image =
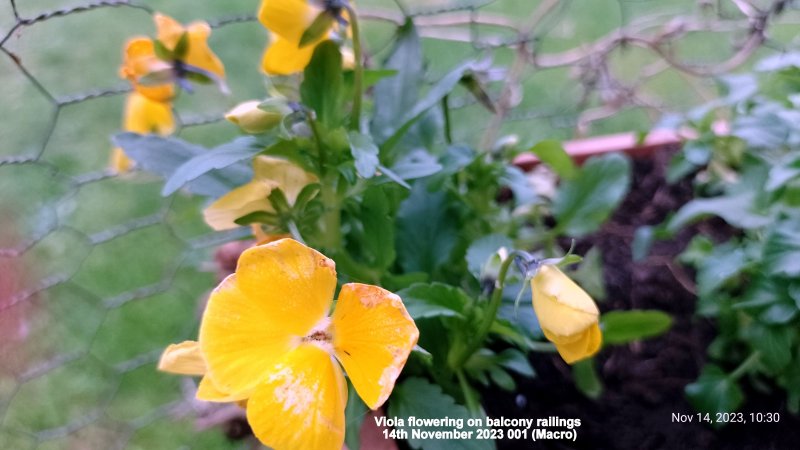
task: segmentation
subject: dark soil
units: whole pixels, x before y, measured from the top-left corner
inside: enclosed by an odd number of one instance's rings
[[[780,412],[780,422],[767,424],[731,424],[718,430],[697,422],[697,415],[684,397],[684,386],[696,379],[707,358],[705,350],[715,335],[714,323],[694,316],[695,302],[693,275],[673,262],[695,233],[702,232],[718,242],[725,240],[735,232],[720,221],[707,221],[680,233],[674,240],[656,243],[645,261],[633,263],[630,249],[634,231],[641,225],[656,224],[692,198],[692,188],[688,181],[669,186],[663,178],[669,152],[659,152],[650,158],[635,160],[633,183],[630,193],[612,219],[598,232],[578,242],[576,247],[579,254],[596,245],[602,251],[608,297],[600,306],[601,310],[656,309],[668,312],[674,319],[673,328],[664,336],[629,345],[606,348],[595,359],[604,387],[603,393],[596,401],[585,397],[572,385],[570,368],[557,356],[537,355],[531,360],[539,376],[532,380],[519,380],[518,392],[513,394],[493,392],[484,394],[484,401],[489,417],[544,418],[552,416],[581,419],[577,442],[558,441],[538,442],[535,448],[627,449],[794,449],[800,436],[800,420],[785,410],[785,395],[779,392],[769,396],[749,391],[743,410],[749,420],[749,412]],[[501,440],[497,442],[499,449],[533,448],[530,441]],[[672,423],[672,413],[694,414],[694,423]]]

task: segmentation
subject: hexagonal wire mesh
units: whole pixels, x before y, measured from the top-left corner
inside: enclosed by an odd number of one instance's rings
[[[63,7],[58,0],[36,0],[20,5],[10,0],[0,3],[0,341],[0,449],[169,448],[231,448],[218,429],[198,430],[195,419],[208,413],[207,406],[192,401],[193,382],[158,373],[153,366],[164,346],[196,334],[199,301],[214,284],[211,250],[220,243],[243,237],[244,233],[210,233],[200,219],[201,202],[183,193],[161,198],[160,181],[142,172],[119,176],[105,169],[110,147],[108,137],[117,130],[123,97],[131,88],[115,78],[123,42],[130,36],[151,31],[150,17],[158,8],[183,19],[208,18],[214,31],[211,43],[227,66],[233,94],[229,99],[208,89],[176,102],[180,137],[208,145],[231,138],[236,130],[221,121],[223,111],[239,100],[264,96],[257,63],[267,36],[255,20],[253,0],[224,2],[107,0]],[[471,57],[485,62],[483,75],[497,111],[485,112],[465,91],[451,101],[455,123],[488,123],[481,127],[457,127],[457,139],[489,146],[504,134],[522,132],[531,140],[594,132],[648,129],[663,111],[679,109],[716,95],[708,80],[747,64],[755,53],[767,48],[781,51],[797,18],[791,1],[745,2],[676,1],[657,9],[655,0],[542,1],[482,0],[414,2],[358,1],[367,25],[368,58],[382,58],[390,47],[392,30],[403,21],[403,13],[414,18],[424,39],[431,81],[460,59]]]

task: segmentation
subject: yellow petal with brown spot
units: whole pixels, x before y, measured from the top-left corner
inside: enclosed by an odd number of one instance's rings
[[[267,373],[263,383],[259,385],[247,402],[247,419],[255,434],[262,443],[276,450],[341,450],[344,441],[345,421],[344,412],[347,400],[347,388],[341,369],[328,352],[314,344],[303,344],[288,354]]]
[[[336,356],[344,367],[358,394],[371,409],[376,409],[387,400],[402,369],[411,351],[417,342],[419,334],[417,327],[407,312],[400,297],[379,287],[370,285],[351,283],[342,287],[332,319],[333,344]]]

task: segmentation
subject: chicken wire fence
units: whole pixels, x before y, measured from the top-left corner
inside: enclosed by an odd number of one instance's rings
[[[165,345],[196,336],[200,301],[215,282],[212,252],[220,244],[246,236],[245,232],[211,233],[200,218],[201,201],[181,193],[162,199],[160,181],[144,173],[116,175],[106,168],[110,150],[109,136],[119,129],[123,99],[130,87],[115,78],[125,40],[133,35],[152,34],[151,15],[159,9],[182,20],[206,19],[214,30],[210,43],[226,65],[233,94],[227,97],[208,89],[178,99],[179,137],[207,145],[219,143],[237,132],[221,119],[224,111],[240,100],[263,97],[264,89],[257,67],[267,35],[255,19],[256,0],[222,2],[106,0],[65,6],[59,0],[8,1],[0,5],[0,385],[0,449],[187,448],[235,448],[220,431],[211,409],[191,399],[192,382],[156,372],[154,364]],[[504,136],[517,132],[532,140],[649,127],[665,111],[678,110],[716,96],[715,79],[747,66],[758,55],[784,51],[796,37],[796,3],[785,1],[538,0],[406,1],[357,1],[367,30],[367,59],[378,62],[390,50],[393,30],[408,16],[413,17],[423,39],[431,82],[462,58],[476,58],[476,70],[493,100],[491,113],[465,92],[450,101],[454,123],[482,124],[463,127],[461,138],[488,148]]]

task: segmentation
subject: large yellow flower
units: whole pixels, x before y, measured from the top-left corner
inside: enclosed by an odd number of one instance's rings
[[[317,177],[292,163],[284,159],[262,155],[254,158],[254,176],[252,181],[230,192],[217,200],[204,210],[204,218],[208,225],[217,230],[233,229],[239,226],[234,221],[239,218],[254,212],[261,211],[273,212],[274,210],[268,198],[273,189],[280,188],[283,192],[289,204],[293,205],[299,194],[306,185],[319,181]]]
[[[333,27],[333,20],[329,27],[321,32],[316,40],[301,47],[300,42],[304,33],[312,24],[322,10],[307,0],[263,0],[258,15],[260,21],[270,32],[271,42],[264,54],[262,62],[262,69],[269,75],[287,75],[302,71],[311,60],[316,45],[329,38]],[[347,15],[344,11],[342,15],[347,21]]]
[[[135,91],[128,95],[125,106],[123,122],[123,130],[144,134],[151,133],[162,135],[169,135],[175,131],[175,123],[171,103],[155,101]],[[115,148],[112,153],[111,162],[111,168],[117,172],[124,172],[130,169],[132,162],[120,148]]]
[[[275,449],[339,450],[343,444],[345,424],[344,411],[348,394],[342,368],[346,371],[357,393],[372,410],[380,407],[387,399],[418,337],[418,331],[399,297],[377,286],[346,283],[341,290],[332,316],[328,316],[337,282],[334,263],[323,255],[291,239],[282,240],[248,249],[241,255],[236,272],[224,280],[211,295],[201,323],[199,344],[185,343],[166,351],[161,366],[183,373],[197,374],[204,368],[198,398],[216,401],[247,400],[247,418],[256,436],[266,445]]]
[[[146,37],[135,37],[128,41],[125,48],[123,62],[119,72],[121,77],[129,80],[138,92],[156,101],[166,101],[172,99],[175,94],[174,82],[167,76],[159,77],[160,82],[153,80],[146,85],[142,84],[142,79],[149,74],[168,72],[173,69],[174,62],[159,59],[156,54],[154,41]],[[156,12],[154,19],[157,29],[157,38],[167,50],[174,51],[184,32],[188,38],[188,46],[187,51],[181,62],[209,72],[221,78],[225,76],[224,66],[219,59],[208,46],[207,41],[211,31],[210,26],[206,22],[198,21],[184,27],[174,19]]]
[[[542,265],[531,281],[533,306],[545,337],[554,343],[561,357],[570,364],[592,356],[599,350],[602,340],[602,335],[598,324],[599,310],[589,295],[554,265]]]

